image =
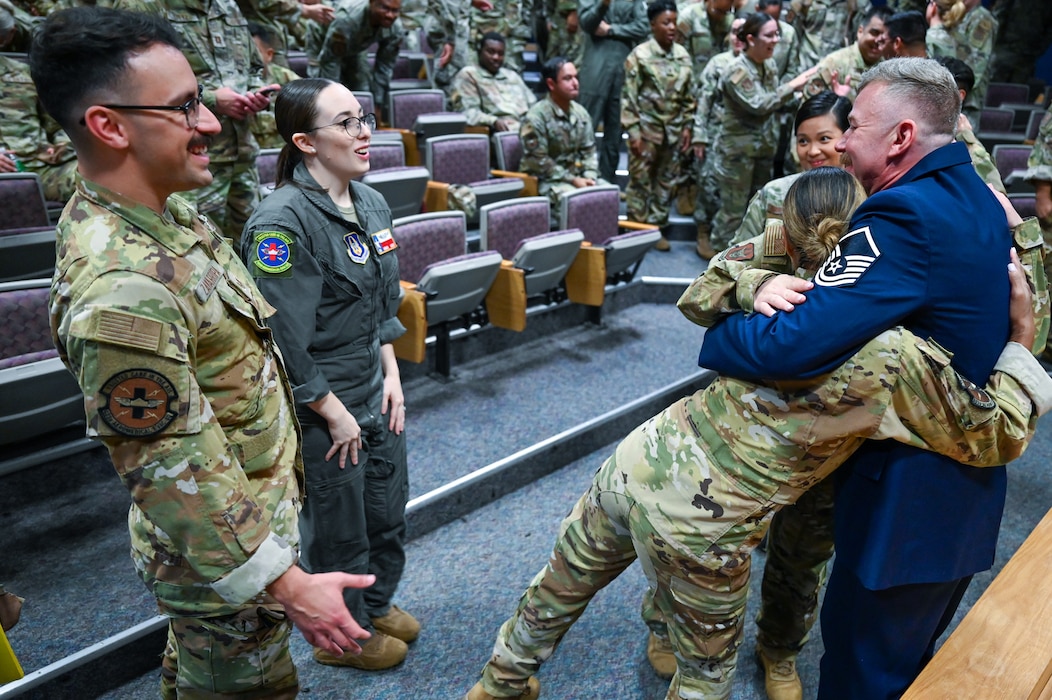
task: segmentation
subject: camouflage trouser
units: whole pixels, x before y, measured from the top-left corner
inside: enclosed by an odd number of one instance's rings
[[[669,474],[675,461],[684,483],[695,483],[701,475],[682,465],[697,464],[697,451],[705,449],[693,436],[683,435],[668,409],[630,434],[597,473],[589,490],[583,495],[563,522],[548,565],[538,573],[520,600],[516,613],[502,625],[490,660],[483,671],[482,686],[494,696],[519,694],[594,596],[638,557],[652,589],[652,605],[659,613],[676,654],[678,669],[670,684],[668,700],[724,700],[729,699],[737,652],[742,634],[750,568],[750,554],[763,536],[773,504],[744,492],[733,478],[714,469],[706,469],[707,495],[722,514],[718,519],[695,515],[678,521],[676,534],[654,526],[664,515],[666,490],[638,487],[630,474],[651,469],[654,474]],[[686,509],[701,512],[687,501]],[[670,488],[671,477],[661,482]]]
[[[232,239],[235,250],[239,249],[240,236],[245,225],[259,200],[259,180],[254,158],[246,161],[212,163],[210,169],[214,175],[212,183],[194,191],[199,212],[208,216],[224,236]]]
[[[75,159],[55,166],[47,165],[38,170],[33,170],[39,175],[46,200],[65,203],[73,196],[79,176],[77,169],[77,160]]]
[[[583,33],[580,29],[572,34],[567,31],[566,16],[556,16],[551,19],[551,27],[549,35],[546,57],[548,59],[558,56],[562,56],[579,68],[584,48]]]
[[[720,206],[720,194],[712,166],[712,157],[708,157],[700,161],[695,157],[692,161],[692,174],[697,185],[693,217],[696,223],[706,223],[711,224]]]
[[[652,224],[659,227],[665,226],[668,222],[675,190],[685,179],[683,164],[684,156],[679,150],[678,144],[666,142],[659,144],[643,140],[643,155],[637,156],[629,150],[628,161],[629,179],[625,194],[627,214],[630,220]]]
[[[819,593],[826,580],[827,563],[834,552],[833,523],[834,484],[832,478],[827,478],[801,496],[797,502],[776,513],[768,530],[766,556],[762,585],[761,609],[757,618],[757,641],[769,652],[768,656],[777,660],[795,656],[805,644],[816,617]]]
[[[289,650],[291,625],[280,607],[251,606],[231,615],[201,618],[172,617],[169,623],[168,640],[162,661],[161,680],[161,697],[165,700],[195,700],[228,698],[242,700],[261,698],[291,699],[296,697],[299,689],[297,674]]]
[[[720,207],[713,220],[711,235],[712,247],[716,250],[722,250],[728,247],[741,223],[751,196],[771,179],[772,171],[772,157],[769,153],[762,156],[748,157],[734,153],[726,153],[716,150],[712,164],[714,176],[720,195]]]

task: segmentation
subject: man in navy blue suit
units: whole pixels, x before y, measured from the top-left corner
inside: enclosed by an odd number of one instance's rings
[[[723,374],[751,378],[807,377],[832,369],[875,334],[899,323],[951,350],[965,377],[980,384],[992,368],[1008,334],[1008,284],[1003,272],[1012,242],[1003,207],[972,168],[966,146],[952,141],[961,103],[951,74],[929,59],[905,58],[885,61],[864,74],[847,130],[837,146],[870,196],[857,211],[847,234],[811,284],[785,275],[771,279],[756,297],[755,309],[776,314],[733,315],[707,333],[698,363]],[[973,574],[991,567],[1005,498],[1006,469],[974,470],[939,455],[888,442],[869,442],[839,473],[836,506],[836,557],[821,616],[825,655],[821,663],[820,700],[873,700],[899,697],[930,658],[937,638],[947,626]]]

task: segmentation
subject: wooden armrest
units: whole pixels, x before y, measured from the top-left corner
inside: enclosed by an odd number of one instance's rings
[[[416,285],[401,280],[400,285],[406,291],[400,302],[397,317],[407,329],[406,333],[392,343],[396,356],[400,359],[416,363],[424,362],[426,355],[427,322],[426,317],[426,297],[424,293],[416,289]]]
[[[485,298],[485,304],[490,323],[494,326],[518,332],[524,331],[526,324],[526,310],[527,300],[525,286],[525,271],[515,267],[511,261],[503,260],[501,266],[493,283]]]
[[[523,180],[524,184],[523,190],[521,191],[520,196],[538,196],[538,181],[537,177],[522,172],[493,169],[491,175],[497,178],[517,178]]]
[[[395,131],[400,133],[403,143],[406,166],[417,166],[422,165],[415,132],[407,129],[382,129],[385,131]]]
[[[630,230],[654,230],[659,228],[659,227],[643,222],[638,222],[627,220],[619,220],[618,223],[619,228]]]
[[[489,135],[490,131],[489,127],[485,125],[466,125],[464,133],[471,134],[478,134]]]
[[[572,302],[590,306],[602,306],[605,295],[606,271],[605,250],[592,246],[587,242],[582,242],[581,248],[566,275],[565,280],[568,298]]]
[[[424,201],[424,211],[429,212],[448,211],[448,194],[449,184],[441,182],[428,180],[425,192]]]

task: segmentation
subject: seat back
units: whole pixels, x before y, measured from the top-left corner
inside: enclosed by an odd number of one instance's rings
[[[398,257],[400,276],[403,280],[416,283],[420,279],[425,269],[433,263],[461,256],[466,253],[466,222],[464,213],[457,211],[445,211],[421,214],[397,219],[393,222],[393,235],[399,247]]]
[[[260,149],[256,159],[256,168],[259,175],[260,188],[268,188],[272,190],[276,182],[277,172],[277,164],[281,149],[277,148],[271,149]]]
[[[387,120],[392,127],[400,129],[412,129],[414,123],[421,114],[425,114],[445,111],[445,95],[442,90],[432,89],[411,89],[405,90],[391,91],[388,96],[388,103]]]
[[[1030,113],[1025,135],[1025,140],[1032,142],[1036,140],[1039,132],[1040,126],[1044,118],[1051,113],[1047,111],[1038,111],[1036,110]]]
[[[1029,86],[1025,84],[1008,83],[998,82],[989,83],[985,97],[984,107],[998,107],[1004,103],[1025,103],[1029,101]]]
[[[404,167],[406,163],[404,143],[400,140],[385,140],[370,142],[369,153],[370,172],[373,172],[390,168]]]
[[[301,51],[288,51],[287,58],[290,69],[294,71],[300,78],[304,78],[308,77],[308,71],[309,59],[306,53]]]
[[[1029,217],[1036,217],[1036,196],[1032,193],[1010,193],[1008,196],[1013,206],[1019,215],[1025,219]]]
[[[1016,171],[1023,171],[1027,169],[1027,162],[1033,147],[1027,145],[999,144],[994,146],[991,156],[998,171],[1003,181],[1007,181],[1010,175]]]
[[[35,361],[57,356],[57,351],[53,345],[49,323],[49,303],[50,279],[35,279],[0,285],[0,318],[4,318],[5,332],[0,334],[0,369],[23,365]]]
[[[362,113],[365,114],[375,113],[375,100],[373,94],[369,91],[352,91],[353,96],[357,99],[362,109]]]
[[[523,151],[523,146],[518,133],[513,131],[499,131],[491,135],[497,168],[503,170],[519,172]]]
[[[39,177],[35,173],[21,172],[0,173],[0,230],[49,226],[49,221],[47,207]]]
[[[596,185],[577,189],[562,196],[560,203],[560,212],[559,223],[561,229],[578,229],[582,231],[586,240],[595,245],[604,245],[608,239],[618,234],[618,219],[620,196],[620,189],[615,185]]]
[[[0,231],[0,282],[7,282],[50,277],[54,272],[56,260],[56,236],[55,227],[49,226],[33,227]]]
[[[550,225],[550,205],[547,197],[522,197],[501,201],[483,206],[479,211],[480,233],[480,250],[497,250],[506,260],[512,260],[522,241],[548,232]]]
[[[392,218],[404,217],[419,214],[422,208],[430,174],[425,167],[419,166],[406,167],[402,166],[382,169],[370,172],[363,176],[361,181],[377,190],[385,199],[391,211]]]
[[[447,135],[464,133],[467,124],[467,120],[464,114],[456,112],[436,112],[419,115],[413,123],[412,129],[417,135],[418,143],[423,143],[432,138]]]
[[[1007,109],[986,107],[981,110],[979,122],[979,130],[986,132],[1006,132],[1011,131],[1015,117],[1015,110]]]
[[[489,140],[484,134],[459,134],[438,137],[428,140],[426,144],[426,165],[434,180],[452,184],[467,184],[483,181],[489,178]]]

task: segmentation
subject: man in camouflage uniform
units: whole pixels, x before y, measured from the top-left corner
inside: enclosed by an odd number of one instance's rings
[[[856,0],[791,0],[787,20],[796,30],[799,42],[797,65],[803,68],[815,65],[824,57],[832,52],[845,47],[850,30],[850,20],[856,9]]]
[[[1052,112],[1046,112],[1039,128],[1039,132],[1028,161],[1028,167],[1024,178],[1034,186],[1036,202],[1036,213],[1041,229],[1046,251],[1045,266],[1046,275],[1052,273]],[[1043,357],[1047,361],[1052,360],[1052,353],[1046,350]]]
[[[974,132],[973,125],[964,113],[959,116],[955,140],[966,144],[974,166],[978,174],[992,187],[1003,194],[1006,190],[998,170],[989,153]],[[974,73],[970,67],[962,61],[953,57],[942,56],[933,59],[948,69],[954,77],[963,103],[967,100],[967,96],[974,86]]]
[[[578,0],[578,14],[581,28],[585,34],[585,46],[580,73],[580,82],[584,86],[580,93],[580,103],[588,112],[594,126],[602,125],[603,136],[599,146],[599,169],[601,177],[610,182],[615,182],[619,150],[621,146],[621,110],[620,101],[625,78],[624,64],[629,52],[649,34],[645,0]]]
[[[965,5],[970,8],[959,23],[949,28],[939,19],[935,3],[929,5],[928,17],[930,24],[926,37],[928,55],[933,58],[941,56],[953,56],[963,61],[971,67],[975,75],[975,84],[961,110],[977,126],[990,80],[994,43],[998,29],[998,23],[991,13],[976,0],[965,0]]]
[[[898,12],[888,18],[885,22],[886,39],[884,53],[886,58],[903,57],[927,57],[926,35],[928,26],[923,13],[914,11]]]
[[[46,200],[64,202],[72,196],[76,182],[76,154],[67,136],[40,106],[28,67],[24,62],[0,52],[0,152],[0,173],[24,170],[39,175]],[[8,49],[7,41],[14,35],[14,16],[10,8],[0,1],[0,49]]]
[[[520,600],[515,614],[501,626],[492,656],[468,699],[499,697],[537,698],[540,686],[534,676],[593,596],[638,558],[667,624],[678,666],[666,697],[672,700],[727,700],[735,667],[723,661],[735,651],[743,628],[751,552],[761,540],[771,515],[841,465],[866,437],[890,439],[931,449],[978,467],[1017,457],[1036,428],[1037,415],[1052,407],[1052,382],[1027,351],[1034,333],[1025,276],[1014,270],[1014,319],[1019,325],[985,391],[960,379],[943,350],[899,328],[884,332],[831,372],[811,380],[780,383],[767,388],[720,376],[709,387],[675,403],[634,430],[603,465],[562,525],[548,564],[534,578]],[[974,388],[984,399],[980,409],[964,387]],[[689,307],[689,292],[679,304]]]
[[[318,68],[310,70],[312,77],[321,77],[340,82],[352,90],[370,91],[374,98],[377,120],[381,119],[395,65],[405,32],[399,19],[401,0],[348,0],[338,6],[335,18],[326,31],[318,56]],[[370,45],[377,44],[374,62],[370,65],[368,53]]]
[[[498,33],[488,33],[482,37],[477,66],[464,66],[454,78],[450,102],[453,110],[464,114],[468,124],[486,126],[492,131],[518,131],[521,120],[537,99],[518,73],[505,67],[505,38]]]
[[[805,95],[811,96],[833,88],[834,79],[839,85],[847,88],[847,97],[854,101],[862,74],[870,67],[883,59],[886,40],[884,21],[891,17],[892,13],[887,7],[874,7],[863,17],[863,21],[857,32],[857,39],[853,44],[833,52],[821,59],[817,65],[818,71],[805,87]]]
[[[588,113],[575,99],[579,93],[578,75],[574,64],[560,57],[547,60],[542,69],[542,77],[548,92],[547,98],[538,102],[525,115],[519,131],[524,150],[519,169],[538,178],[538,194],[549,197],[554,227],[559,216],[561,195],[582,187],[609,183],[599,177],[594,131]]]
[[[685,154],[689,153],[691,138],[691,118],[696,106],[693,93],[693,77],[690,54],[675,41],[677,12],[674,0],[655,0],[646,8],[653,37],[632,50],[625,62],[625,81],[622,94],[621,126],[628,134],[629,158],[629,180],[625,194],[628,219],[667,228],[673,193],[684,180]],[[658,244],[658,250],[668,250],[667,238],[663,235],[664,245]]]
[[[290,32],[297,29],[300,22],[311,22],[320,27],[332,21],[335,10],[330,6],[321,4],[320,0],[306,0],[302,3],[297,0],[236,0],[246,20],[266,29],[270,38],[269,43],[274,53],[273,62],[285,68],[289,68],[287,55],[290,42]]]
[[[1052,4],[1044,0],[997,0],[993,6],[992,12],[999,25],[999,31],[995,41],[993,65],[991,71],[991,82],[1027,83],[1035,74],[1035,64],[1052,43]]]
[[[224,235],[236,242],[259,197],[259,181],[255,161],[259,148],[250,128],[250,116],[269,106],[270,98],[260,93],[263,88],[278,88],[275,84],[263,85],[263,63],[254,45],[245,20],[235,0],[115,0],[114,7],[158,14],[168,19],[181,37],[184,53],[203,89],[203,103],[216,114],[222,126],[221,133],[212,140],[209,151],[213,181],[193,192],[198,211],[210,217]]]
[[[522,73],[524,65],[523,52],[532,32],[525,19],[524,10],[524,0],[490,0],[488,9],[481,3],[471,3],[469,13],[469,25],[468,46],[476,51],[480,50],[483,36],[489,33],[498,33],[505,37],[507,42],[506,63],[511,70]],[[479,54],[469,51],[470,57],[473,62],[477,60]]]
[[[285,66],[275,62],[275,51],[271,43],[272,35],[264,26],[249,22],[249,29],[256,47],[264,64],[264,81],[282,86],[299,78],[297,74]],[[277,130],[273,104],[251,116],[251,130],[261,148],[282,148],[285,142]]]
[[[583,56],[584,45],[583,34],[580,29],[576,0],[546,0],[546,10],[549,31],[546,58],[565,57],[569,62],[579,65]]]
[[[60,354],[84,391],[88,434],[104,443],[133,501],[129,515],[133,563],[171,622],[161,675],[161,697],[295,697],[299,685],[288,647],[292,622],[308,640],[337,652],[360,649],[354,640],[367,636],[342,605],[342,588],[370,586],[372,578],[341,573],[311,576],[298,567],[299,435],[289,384],[266,319],[273,311],[256,289],[242,264],[214,227],[187,202],[170,194],[209,184],[207,141],[223,128],[199,98],[197,80],[178,46],[179,35],[163,20],[152,15],[83,7],[53,13],[35,39],[30,66],[43,103],[79,147],[82,179],[58,226],[57,263],[51,298],[52,330]]]

